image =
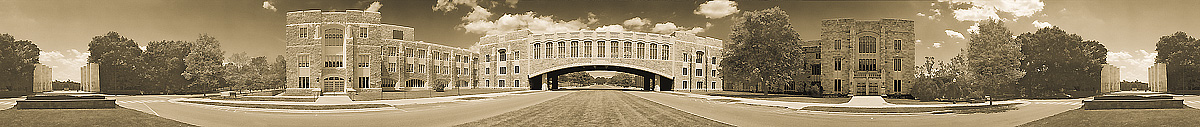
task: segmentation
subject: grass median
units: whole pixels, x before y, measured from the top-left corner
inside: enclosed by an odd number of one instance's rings
[[[167,127],[184,126],[189,127],[194,125],[184,123],[164,118],[125,108],[116,108],[114,109],[12,109],[0,111],[0,126],[9,127],[46,126],[61,127],[98,126],[115,126],[138,127]]]
[[[1153,126],[1157,127],[1162,126],[1195,126],[1200,125],[1200,110],[1190,109],[1127,109],[1105,110],[1088,110],[1076,109],[1061,113],[1045,118],[1021,125],[1019,127],[1085,127],[1108,126]]]

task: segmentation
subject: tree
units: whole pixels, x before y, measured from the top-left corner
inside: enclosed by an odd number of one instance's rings
[[[1155,59],[1155,63],[1167,63],[1167,84],[1168,90],[1172,91],[1183,90],[1200,90],[1200,41],[1190,36],[1183,32],[1177,32],[1171,35],[1162,36],[1156,44],[1158,54]]]
[[[1098,93],[1100,81],[1102,66],[1106,61],[1107,49],[1097,41],[1085,41],[1078,35],[1065,32],[1057,27],[1040,29],[1033,33],[1025,33],[1019,36],[1015,40],[1022,45],[1021,51],[1026,57],[1021,63],[1021,70],[1026,70],[1025,76],[1019,82],[1020,89],[1025,95],[1035,97],[1047,97],[1064,95],[1066,91],[1093,91],[1092,94]]]
[[[89,44],[89,49],[90,55],[88,61],[90,63],[96,63],[100,65],[98,73],[102,91],[125,91],[130,90],[137,91],[141,89],[145,84],[141,73],[138,68],[144,64],[142,57],[142,51],[133,40],[122,37],[116,32],[108,32],[107,34],[94,37]]]
[[[182,75],[191,83],[184,87],[190,92],[208,92],[221,87],[224,81],[222,77],[224,73],[222,63],[224,53],[220,48],[220,43],[213,37],[209,36],[206,34],[201,34],[199,38],[193,44],[189,49],[189,53],[185,58],[185,63],[187,67]]]
[[[35,44],[27,40],[17,40],[12,36],[8,34],[0,34],[0,82],[0,91],[16,91],[33,92],[33,72],[35,67],[34,65],[39,63],[40,48]]]
[[[922,65],[915,67],[918,71],[914,83],[913,91],[912,95],[918,99],[923,100],[953,99],[969,97],[970,91],[966,88],[969,87],[972,75],[968,70],[966,54],[969,51],[963,50],[948,62],[942,61],[938,61],[931,57],[927,57],[927,61]]]
[[[167,93],[171,93],[183,90],[183,87],[190,84],[182,75],[186,68],[185,59],[189,52],[190,43],[183,41],[165,41],[153,41],[148,43],[144,57],[145,59],[144,74],[146,78],[156,91],[161,91]]]
[[[66,81],[54,80],[52,83],[53,90],[81,90],[81,86],[80,83],[73,81],[68,80]]]
[[[976,33],[972,33],[971,35],[967,57],[967,63],[969,66],[970,75],[974,76],[971,84],[969,88],[973,97],[981,97],[987,95],[995,96],[999,94],[1011,93],[1009,88],[1014,88],[1018,79],[1022,77],[1024,73],[1020,68],[1020,62],[1025,56],[1020,52],[1021,44],[1013,40],[1011,32],[1004,26],[1003,21],[993,20],[981,21],[979,26],[980,30]]]
[[[803,77],[804,65],[800,42],[800,37],[794,30],[789,21],[789,16],[781,9],[776,7],[764,10],[745,12],[738,16],[734,25],[731,35],[732,41],[724,45],[726,52],[722,54],[725,58],[720,62],[725,69],[721,69],[723,78],[734,82],[746,80],[759,82],[752,84],[759,88],[757,92],[782,92],[781,86],[790,85]],[[811,94],[822,94],[818,89],[809,89],[815,91],[804,91]],[[809,87],[819,87],[817,86],[805,86]]]
[[[586,72],[574,72],[572,73],[565,74],[559,76],[559,80],[563,83],[573,83],[576,85],[588,85],[593,78],[593,77]]]
[[[284,56],[282,55],[277,55],[275,61],[271,66],[270,69],[269,69],[271,73],[266,76],[270,77],[272,77],[268,79],[270,87],[268,88],[281,88],[285,87],[286,81],[286,68],[287,64]],[[396,80],[392,79],[394,80],[390,80],[390,83],[394,85]],[[381,64],[375,64],[378,65],[383,65]]]

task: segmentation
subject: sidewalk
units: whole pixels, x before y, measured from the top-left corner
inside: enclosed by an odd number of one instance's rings
[[[342,113],[367,112],[397,110],[394,106],[448,102],[471,101],[473,100],[463,100],[458,98],[478,97],[485,98],[480,100],[488,100],[497,97],[513,95],[520,95],[536,93],[541,90],[526,90],[522,91],[518,91],[472,95],[452,96],[426,98],[410,99],[388,100],[362,101],[354,101],[346,103],[329,103],[307,102],[294,102],[272,101],[247,101],[225,100],[217,100],[198,98],[179,98],[169,100],[170,102],[180,104],[220,110],[233,111],[271,112],[280,113]],[[223,103],[240,104],[275,105],[280,106],[342,106],[372,104],[385,104],[392,107],[369,108],[351,109],[308,110],[298,109],[284,109],[262,108],[240,107],[212,105],[191,103],[182,101]]]
[[[740,104],[758,105],[778,107],[783,107],[793,109],[802,109],[809,106],[822,106],[845,107],[874,108],[908,107],[943,107],[966,106],[987,105],[987,103],[971,103],[949,104],[921,105],[901,105],[897,104],[889,105],[866,105],[844,104],[834,104],[814,103],[794,102],[778,101],[762,100],[743,98],[716,96],[705,95],[682,92],[668,91],[662,91],[662,92],[686,95],[688,97],[698,98],[712,100],[737,100],[729,103]],[[994,104],[1028,103],[1030,101],[1023,100],[1011,100],[1007,101],[996,101],[992,103]]]

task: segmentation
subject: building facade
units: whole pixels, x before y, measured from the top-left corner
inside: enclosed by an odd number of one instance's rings
[[[1120,78],[1120,69],[1113,65],[1109,64],[1102,64],[1101,83],[1100,91],[1098,92],[1105,93],[1112,92],[1121,91]]]
[[[904,95],[910,93],[912,81],[916,72],[914,68],[915,42],[914,24],[912,20],[894,19],[868,20],[842,19],[827,19],[822,22],[821,40],[814,42],[806,42],[811,44],[815,43],[811,50],[805,51],[815,53],[812,58],[816,65],[810,65],[810,69],[814,75],[819,75],[819,81],[812,82],[821,85],[825,94],[852,95]]]
[[[512,88],[551,89],[557,87],[556,75],[585,70],[611,70],[637,74],[644,77],[643,83],[656,90],[689,89],[721,89],[721,80],[716,74],[722,48],[720,40],[676,32],[670,35],[630,32],[601,32],[585,31],[535,34],[525,30],[481,37],[479,42],[469,49],[458,48],[414,40],[415,28],[380,23],[381,13],[355,10],[335,11],[309,10],[288,12],[286,30],[287,89],[283,95],[347,95],[354,96],[395,89],[426,89],[441,85],[469,88]]]

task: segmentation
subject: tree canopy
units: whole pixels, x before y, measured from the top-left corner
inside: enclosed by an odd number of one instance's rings
[[[1035,97],[1044,97],[1062,95],[1066,91],[1098,91],[1101,77],[1102,66],[1106,61],[1107,50],[1105,46],[1095,41],[1086,41],[1076,34],[1071,34],[1056,27],[1040,29],[1032,33],[1025,33],[1016,37],[1016,41],[1022,45],[1021,52],[1026,56],[1021,65],[1021,70],[1027,72],[1020,82],[1020,89],[1027,95]]]
[[[35,64],[39,64],[40,48],[31,41],[25,40],[16,40],[13,35],[5,34],[0,34],[0,82],[0,91],[16,91],[33,92],[33,81],[32,81]]]
[[[780,92],[783,85],[793,85],[804,76],[804,57],[801,50],[800,37],[790,24],[788,14],[777,7],[758,11],[747,11],[737,17],[730,36],[732,40],[724,44],[726,50],[721,60],[722,70],[722,77],[728,83],[748,84],[759,89],[759,91],[771,91]],[[816,85],[802,87],[804,92],[819,94],[821,89]],[[758,81],[753,84],[745,81]]]
[[[986,20],[980,22],[979,31],[971,34],[970,42],[968,47],[967,60],[969,67],[969,71],[968,75],[972,75],[970,88],[973,96],[980,97],[987,95],[997,96],[998,94],[1009,93],[1014,90],[1008,88],[1014,88],[1019,78],[1023,77],[1024,72],[1020,69],[1021,61],[1025,56],[1020,52],[1021,44],[1013,40],[1013,35],[1004,25],[1002,21],[996,20]]]

